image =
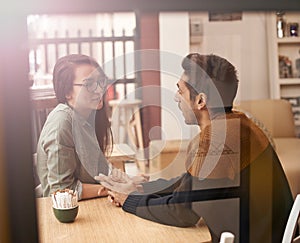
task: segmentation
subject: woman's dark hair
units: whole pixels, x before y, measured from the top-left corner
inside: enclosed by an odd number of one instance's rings
[[[234,99],[236,95],[238,86],[238,80],[235,67],[229,62],[225,59],[221,57],[214,55],[201,55],[197,53],[192,53],[183,58],[182,65],[184,72],[188,77],[187,87],[190,91],[191,100],[194,100],[197,95],[202,92],[206,94],[208,98],[208,106],[213,107],[231,107]]]
[[[67,103],[66,97],[73,89],[73,82],[75,78],[75,69],[80,65],[88,64],[94,66],[98,70],[101,75],[105,76],[103,71],[99,65],[96,60],[91,57],[85,55],[79,54],[72,54],[59,58],[54,66],[53,75],[53,84],[56,97],[59,103]]]
[[[59,103],[67,103],[66,97],[73,89],[73,84],[75,77],[75,70],[78,66],[87,64],[95,67],[101,75],[106,76],[96,60],[91,57],[85,55],[79,54],[72,54],[60,58],[56,63],[53,72],[53,84],[56,97]],[[104,154],[107,154],[108,152],[109,145],[112,145],[113,141],[111,126],[108,116],[108,109],[106,99],[106,93],[103,96],[103,108],[96,111],[95,120],[95,130],[98,142],[100,147]]]

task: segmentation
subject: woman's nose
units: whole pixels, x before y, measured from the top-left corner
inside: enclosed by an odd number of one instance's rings
[[[100,94],[104,94],[106,90],[106,87],[103,87],[98,84],[96,90],[93,92]]]

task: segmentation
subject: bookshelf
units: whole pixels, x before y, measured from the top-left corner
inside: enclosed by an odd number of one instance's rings
[[[269,70],[270,86],[271,98],[276,99],[287,99],[292,105],[297,133],[300,134],[300,36],[300,12],[269,12],[267,18],[268,49],[269,57]]]

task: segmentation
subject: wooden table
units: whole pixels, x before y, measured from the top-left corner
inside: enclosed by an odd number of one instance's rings
[[[37,206],[38,222],[40,242],[44,243],[48,243],[65,242],[63,243],[90,242],[211,242],[210,233],[205,225],[201,225],[197,227],[183,228],[168,226],[160,224],[140,218],[136,216],[125,212],[120,208],[113,206],[106,197],[83,201],[79,201],[79,213],[74,223],[60,223],[55,217],[52,211],[52,205],[51,198],[37,198]]]

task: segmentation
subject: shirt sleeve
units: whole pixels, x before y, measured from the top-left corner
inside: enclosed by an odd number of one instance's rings
[[[200,217],[191,209],[191,188],[192,178],[187,172],[180,182],[180,185],[171,193],[162,195],[157,193],[147,194],[143,194],[133,193],[129,195],[125,202],[123,206],[123,210],[127,212],[131,213],[143,218],[156,222],[168,225],[183,227],[187,227],[194,226],[198,221]]]
[[[50,189],[49,193],[51,193],[58,189],[65,188],[69,188],[76,191],[76,188],[81,188],[83,187],[77,184],[81,182],[79,182],[76,175],[78,166],[78,159],[77,159],[73,140],[72,135],[72,121],[70,117],[66,116],[63,111],[56,113],[57,116],[55,120],[48,125],[49,129],[48,130],[47,136],[45,136],[44,141],[42,145],[44,150],[47,155],[47,168],[48,170],[47,179]],[[77,191],[80,194],[81,190]],[[80,199],[81,196],[82,195],[78,195]]]

